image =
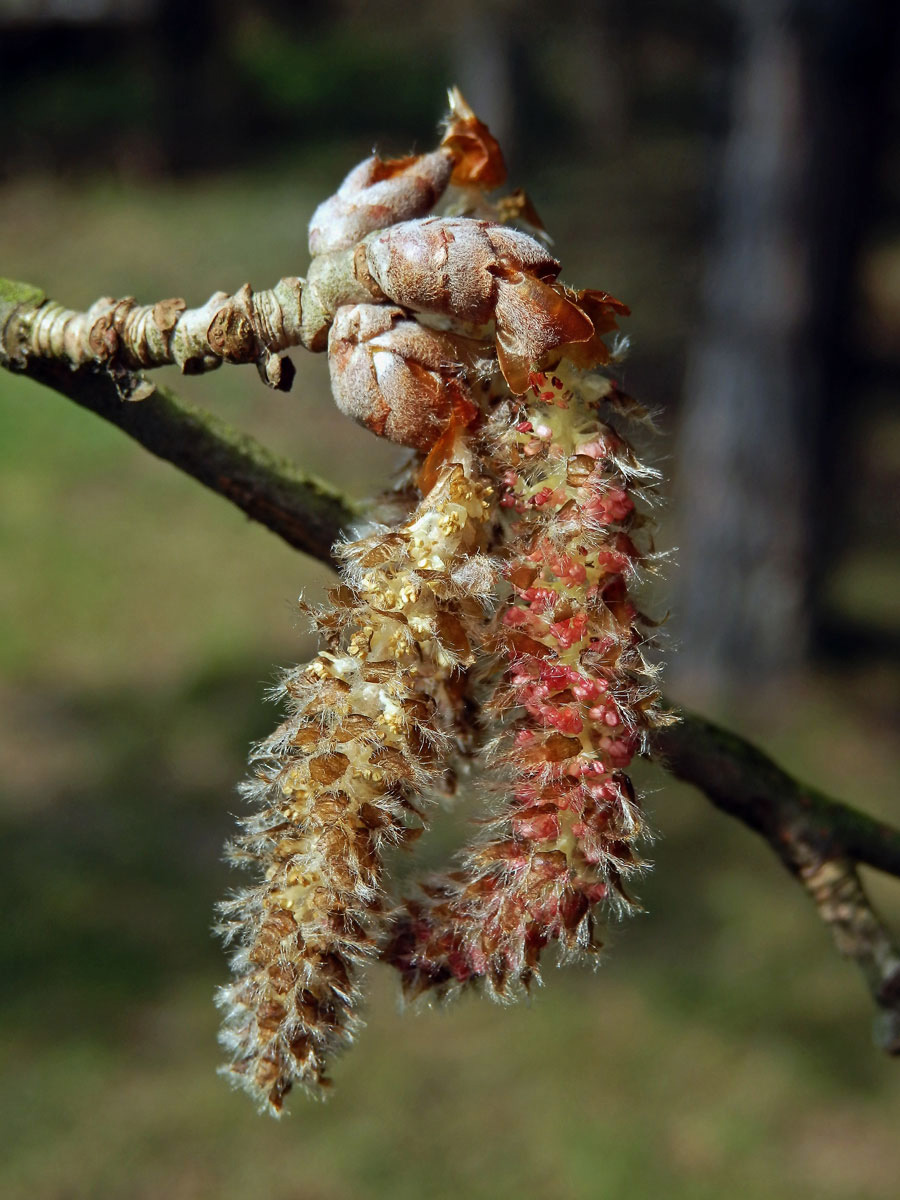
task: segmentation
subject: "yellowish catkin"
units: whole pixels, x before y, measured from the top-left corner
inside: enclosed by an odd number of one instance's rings
[[[429,467],[434,480],[407,520],[341,546],[342,582],[314,619],[325,646],[311,663],[288,672],[280,687],[288,718],[254,754],[255,776],[243,789],[254,809],[228,852],[232,862],[249,864],[257,880],[221,906],[221,930],[234,945],[232,982],[217,997],[225,1015],[222,1042],[231,1057],[225,1072],[264,1108],[277,1113],[295,1082],[316,1090],[325,1084],[332,1055],[348,1043],[359,1024],[360,971],[376,952],[386,909],[382,860],[384,850],[413,836],[422,816],[418,803],[440,778],[459,717],[455,681],[473,660],[470,637],[485,617],[478,584],[490,577],[480,558],[493,493],[475,469],[464,435],[458,433]]]

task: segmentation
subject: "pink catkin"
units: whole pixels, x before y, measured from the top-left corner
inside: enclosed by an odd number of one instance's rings
[[[638,464],[625,440],[597,418],[596,405],[583,394],[578,372],[564,376],[539,374],[526,397],[500,401],[489,418],[485,435],[502,511],[510,514],[503,537],[506,595],[491,632],[496,671],[483,708],[499,732],[482,752],[482,769],[495,812],[482,835],[464,850],[459,869],[433,881],[400,914],[388,956],[401,970],[408,993],[436,986],[481,982],[499,996],[537,976],[541,951],[552,941],[572,952],[597,948],[594,905],[631,906],[625,883],[642,865],[636,849],[645,821],[625,769],[659,716],[653,673],[642,652],[647,638],[628,590],[643,557],[631,537],[641,522],[635,500],[656,475]]]

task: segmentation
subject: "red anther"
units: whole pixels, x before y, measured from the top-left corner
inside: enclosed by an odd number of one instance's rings
[[[588,616],[584,613],[580,613],[568,619],[551,624],[550,630],[557,639],[562,649],[567,649],[583,638],[588,621]]]
[[[574,669],[563,664],[553,663],[548,663],[541,666],[540,675],[543,681],[551,688],[559,690],[567,687],[580,677]]]
[[[528,621],[528,615],[525,610],[516,606],[512,606],[507,608],[503,615],[503,623],[510,626],[517,626],[526,624]]]
[[[582,702],[588,703],[598,698],[602,693],[598,681],[586,679],[582,679],[571,687],[575,698]]]
[[[582,718],[573,709],[559,708],[547,706],[544,713],[544,719],[548,725],[564,733],[575,735],[581,733],[584,725]]]

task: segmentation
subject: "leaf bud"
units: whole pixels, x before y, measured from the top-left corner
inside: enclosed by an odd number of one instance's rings
[[[501,185],[506,180],[506,166],[500,146],[486,125],[479,120],[456,86],[449,90],[448,96],[450,107],[445,133],[441,145],[451,151],[455,159],[451,182],[457,186],[478,188],[490,190]]]
[[[528,387],[528,375],[549,352],[562,345],[589,341],[594,335],[594,326],[588,314],[555,283],[561,266],[542,244],[524,233],[482,219],[429,217],[400,223],[369,237],[364,244],[365,267],[371,278],[390,300],[407,308],[481,326],[494,321],[499,366],[513,392],[521,395]]]
[[[317,207],[309,224],[309,249],[312,256],[351,247],[373,232],[395,223],[424,215],[433,207],[448,185],[455,160],[454,154],[447,148],[430,153],[403,158],[383,160],[374,155],[357,165],[346,177],[336,193]]]
[[[424,327],[395,306],[360,304],[339,308],[329,334],[328,356],[333,394],[340,410],[378,435],[402,445],[426,452],[432,447],[453,416],[464,425],[478,412],[470,397],[465,368],[474,362],[472,345],[461,338]]]

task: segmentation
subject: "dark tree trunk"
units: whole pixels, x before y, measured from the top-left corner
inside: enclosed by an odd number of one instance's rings
[[[508,162],[514,161],[518,148],[517,105],[514,67],[518,14],[516,6],[468,2],[459,7],[455,23],[456,29],[452,45],[452,67],[455,81],[472,107],[487,124],[503,148]]]
[[[814,623],[812,600],[834,491],[823,486],[835,440],[830,434],[846,395],[847,316],[852,275],[873,187],[883,95],[897,23],[895,0],[827,0],[809,5],[793,0],[739,0],[741,61],[736,65],[731,128],[720,169],[717,232],[709,250],[698,335],[689,357],[678,459],[678,496],[681,552],[675,633],[680,648],[675,683],[698,694],[775,681],[798,669],[807,659]]]
[[[563,0],[556,0],[562,10],[560,23],[563,30],[563,54],[559,58],[566,66],[553,77],[553,97],[563,100],[567,122],[577,134],[585,157],[602,155],[621,150],[629,134],[632,75],[628,58],[633,49],[633,39],[622,36],[616,27],[615,14],[610,0],[599,0],[585,6],[578,0],[562,9]]]

